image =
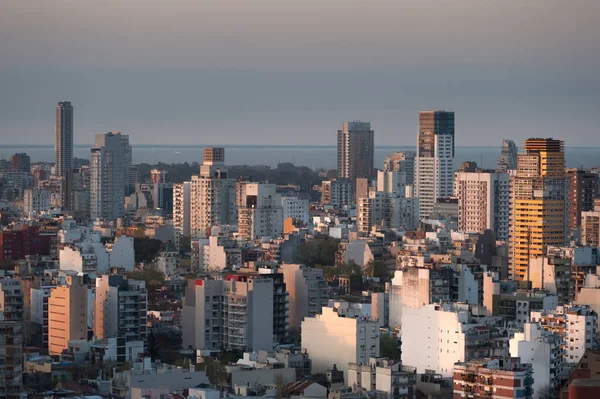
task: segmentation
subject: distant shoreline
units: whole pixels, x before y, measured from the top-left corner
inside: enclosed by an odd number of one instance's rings
[[[334,144],[330,145],[314,145],[292,144],[288,145],[282,144],[281,145],[275,144],[155,144],[130,144],[134,148],[189,148],[221,147],[228,148],[292,148],[297,148],[328,149],[338,147]],[[54,144],[0,144],[0,149],[23,148],[54,148]],[[382,145],[374,147],[377,149],[414,149],[415,145]],[[456,148],[487,149],[500,149],[501,145],[495,146],[456,146]],[[565,148],[587,150],[600,150],[600,146],[587,146],[583,147],[577,146],[565,146]],[[94,144],[75,144],[73,148],[91,148]]]

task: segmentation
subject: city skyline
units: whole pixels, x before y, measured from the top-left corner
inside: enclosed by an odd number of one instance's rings
[[[496,136],[518,142],[523,137],[556,137],[582,147],[598,135],[598,84],[594,74],[600,65],[599,36],[594,16],[600,14],[600,4],[593,2],[530,1],[525,4],[486,3],[464,8],[453,3],[379,1],[373,5],[335,1],[317,9],[312,3],[287,5],[269,1],[238,5],[232,12],[223,4],[175,4],[168,9],[153,1],[140,4],[105,2],[93,5],[53,4],[35,1],[37,14],[27,13],[27,2],[4,2],[6,21],[0,28],[2,37],[0,77],[7,84],[0,97],[0,135],[14,143],[50,143],[51,117],[48,105],[67,98],[77,109],[75,144],[91,143],[94,133],[120,130],[146,144],[240,144],[263,143],[285,144],[336,143],[328,134],[341,120],[370,120],[378,134],[376,146],[411,142],[419,124],[415,113],[422,109],[452,109],[459,114],[457,145],[495,145]],[[566,20],[577,21],[576,29],[554,29]],[[423,21],[432,21],[425,30]],[[92,47],[98,51],[78,51]]]

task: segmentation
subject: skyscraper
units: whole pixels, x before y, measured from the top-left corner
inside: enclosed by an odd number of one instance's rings
[[[514,141],[510,140],[503,140],[503,143],[500,158],[499,156],[498,162],[497,171],[501,173],[507,172],[509,170],[515,170],[517,167],[517,159],[518,149]]]
[[[374,133],[369,122],[353,121],[355,122],[344,122],[341,130],[338,130],[338,142],[337,140],[338,156],[337,162],[338,168],[338,178],[343,178],[350,179],[351,183],[354,185],[357,178],[374,178]]]
[[[453,166],[455,147],[455,112],[439,111],[421,111],[419,115],[419,132],[417,138],[417,156],[415,160],[415,196],[419,198],[419,218],[430,216],[437,199],[451,197],[453,193],[453,183],[454,179]]]
[[[510,233],[510,272],[516,280],[528,280],[529,258],[543,257],[548,246],[563,246],[565,241],[566,215],[566,185],[564,152],[562,140],[532,138],[525,141],[525,148],[526,152],[518,155],[516,176],[511,177],[510,197],[511,216]]]
[[[95,146],[91,148],[90,167],[90,215],[91,219],[115,220],[123,215],[124,211],[124,203],[126,179],[127,170],[126,165],[127,160],[126,149],[129,145],[129,153],[131,148],[128,143],[128,136],[123,136],[118,131],[105,134],[97,134],[95,138]]]
[[[235,179],[228,179],[227,168],[224,163],[225,157],[225,148],[204,148],[204,161],[200,168],[200,174],[192,177],[190,184],[190,234],[193,239],[201,239],[209,236],[208,231],[211,227],[226,224],[237,224],[237,213],[235,191]]]
[[[73,163],[73,108],[70,102],[66,101],[64,102],[59,102],[56,107],[55,130],[55,137],[56,169],[55,173],[57,176],[66,177],[67,171],[72,170],[74,166]]]

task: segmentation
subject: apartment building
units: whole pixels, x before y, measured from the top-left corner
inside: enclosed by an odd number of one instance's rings
[[[374,394],[375,397],[385,399],[416,399],[417,395],[417,376],[415,367],[404,366],[399,362],[395,362],[385,358],[370,358],[368,363],[362,364],[350,363],[348,367],[348,380],[346,385],[352,388],[352,390],[357,393]]]
[[[414,172],[416,153],[415,151],[406,151],[402,152],[395,152],[387,156],[384,162],[384,172],[404,172],[406,177],[406,186],[414,186]]]
[[[594,202],[598,195],[598,174],[579,169],[568,169],[566,172],[568,194],[567,195],[568,204],[567,209],[567,227],[572,233],[581,227],[582,219],[582,212],[585,212],[594,210]]]
[[[357,178],[372,178],[374,174],[374,132],[371,128],[370,122],[354,121],[352,122],[344,122],[341,129],[337,133],[337,169],[339,178],[349,179],[353,185]]]
[[[493,399],[518,398],[533,399],[533,372],[531,364],[522,364],[519,359],[501,358],[476,359],[466,362],[458,362],[454,365],[453,386],[454,398],[460,398],[483,397]]]
[[[272,350],[274,345],[274,284],[272,279],[229,275],[223,280],[199,279],[190,279],[186,288],[182,314],[183,326],[183,347],[217,351],[221,349],[249,351]]]
[[[12,278],[2,278],[0,281],[0,353],[4,355],[0,357],[3,361],[0,362],[0,397],[8,399],[19,399],[23,397],[23,361],[22,357],[23,337],[23,293],[20,281]]]
[[[264,237],[278,237],[283,231],[283,209],[280,195],[276,191],[276,185],[267,183],[238,182],[236,185],[237,196],[238,222],[238,232],[241,238],[247,240],[253,240],[260,239]]]
[[[591,246],[600,247],[600,199],[596,199],[594,203],[594,210],[589,211],[585,211],[581,213],[581,240],[583,245],[587,246]]]
[[[147,337],[147,292],[144,281],[130,280],[121,275],[112,275],[106,274],[96,278],[96,296],[94,304],[94,335],[101,339],[123,336],[129,341],[145,341]]]
[[[281,201],[283,210],[283,220],[290,218],[294,221],[297,221],[301,223],[305,226],[309,224],[310,219],[309,210],[309,200],[296,197],[291,197],[281,197]]]
[[[321,193],[321,205],[330,205],[336,207],[340,207],[347,206],[352,203],[353,192],[350,180],[338,178],[338,179],[325,180],[322,182]]]

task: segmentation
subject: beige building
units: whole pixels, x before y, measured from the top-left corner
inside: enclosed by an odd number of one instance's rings
[[[458,198],[458,212],[459,232],[482,232],[488,229],[494,231],[498,240],[507,240],[509,233],[509,174],[479,171],[477,172],[456,172],[454,179],[454,197]]]
[[[328,287],[323,275],[323,270],[315,268],[310,268],[297,264],[282,264],[279,269],[279,272],[283,273],[285,285],[289,295],[290,312],[289,323],[290,328],[299,328],[302,322],[305,317],[313,317],[321,312],[322,307],[327,306],[328,300]]]
[[[50,297],[48,299],[48,329],[49,333],[48,342],[49,353],[52,355],[60,355],[68,346],[69,340],[87,340],[87,335],[88,331],[87,324],[87,287],[78,279],[74,278],[70,285],[60,286],[52,288]]]

